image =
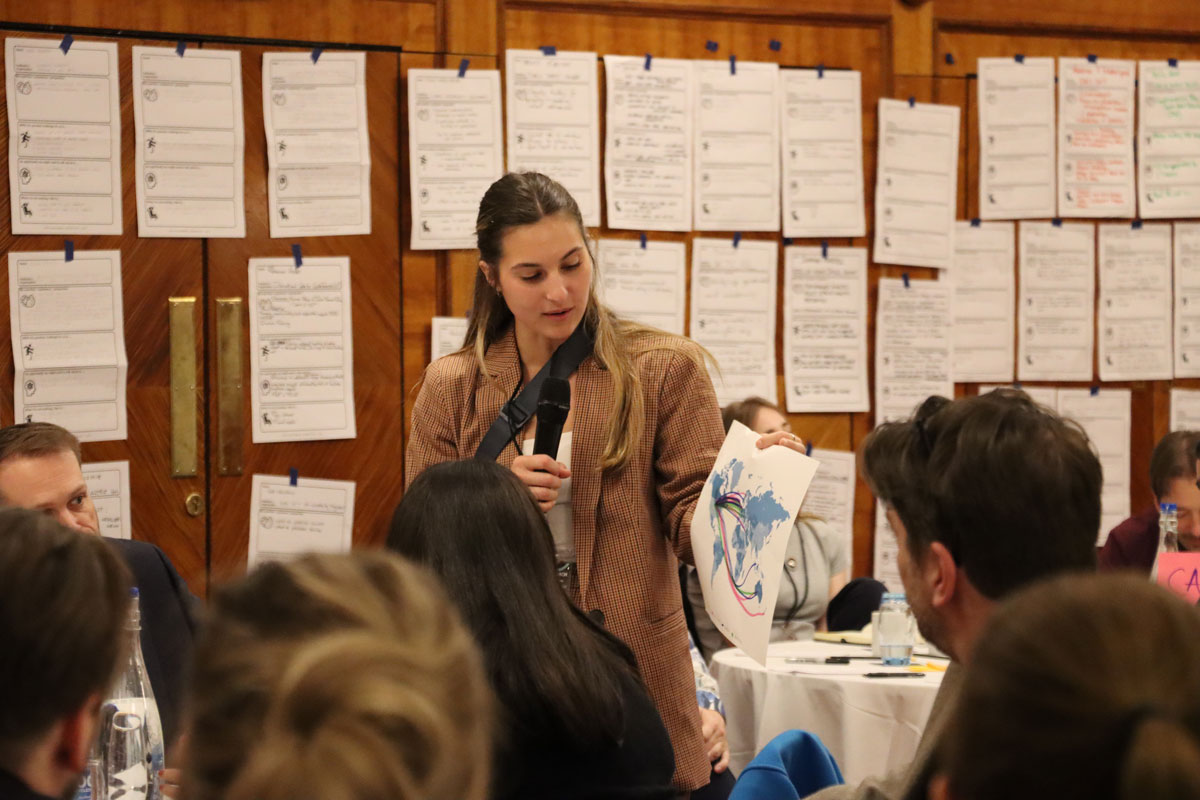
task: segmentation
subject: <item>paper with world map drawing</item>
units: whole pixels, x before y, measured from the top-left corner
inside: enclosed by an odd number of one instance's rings
[[[725,637],[765,666],[773,613],[780,584],[787,543],[795,518],[820,462],[781,445],[757,449],[758,434],[734,421],[695,508],[691,529],[692,547],[708,614]]]

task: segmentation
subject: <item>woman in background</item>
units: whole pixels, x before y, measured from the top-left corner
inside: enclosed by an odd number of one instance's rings
[[[840,536],[824,520],[803,514],[798,515],[787,544],[783,573],[772,622],[771,641],[811,638],[814,630],[826,630],[826,614],[830,600],[846,585],[849,571],[849,553]],[[791,424],[775,405],[760,397],[750,397],[727,406],[721,413],[726,433],[735,420],[759,434],[791,433]],[[694,569],[688,571],[688,599],[692,606],[699,648],[709,660],[715,651],[730,646],[706,613],[698,576]]]
[[[188,708],[191,721],[181,792],[186,800],[353,800],[453,798],[484,800],[489,780],[492,702],[477,649],[438,584],[421,570],[388,553],[358,552],[346,555],[309,555],[289,563],[268,563],[213,595],[206,625],[197,644]]]
[[[1100,800],[1179,800],[1200,798],[1200,612],[1189,603],[1138,575],[1076,575],[1037,584],[1013,598],[996,612],[972,657],[959,702],[943,742],[940,774],[930,784],[930,800],[971,800],[1089,798]]]
[[[545,519],[525,485],[512,472],[492,462],[470,459],[433,466],[415,479],[396,509],[387,538],[388,548],[429,567],[441,580],[477,639],[498,701],[494,799],[581,798],[673,798],[674,758],[665,727],[643,685],[631,650],[573,606],[558,583],[552,537]]]

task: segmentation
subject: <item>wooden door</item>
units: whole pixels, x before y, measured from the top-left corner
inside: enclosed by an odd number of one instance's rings
[[[267,205],[267,161],[262,110],[262,47],[242,47],[243,88],[245,100],[247,236],[243,239],[211,240],[207,243],[208,378],[209,442],[211,479],[209,501],[212,579],[217,580],[239,573],[246,564],[252,474],[286,475],[292,467],[306,477],[357,481],[354,534],[355,545],[381,543],[389,517],[402,491],[403,431],[401,380],[400,265],[401,241],[400,56],[396,53],[367,53],[366,79],[371,152],[372,234],[272,240],[269,235]],[[251,443],[248,319],[243,319],[243,432],[233,445],[241,454],[245,467],[240,475],[221,474],[216,456],[222,434],[217,405],[218,392],[216,309],[218,298],[247,297],[249,257],[290,257],[292,241],[300,243],[305,256],[346,256],[350,258],[357,438],[348,440],[263,444]]]
[[[152,542],[163,549],[196,594],[205,594],[207,565],[206,522],[203,513],[193,517],[185,508],[189,495],[206,496],[204,422],[202,410],[197,402],[198,475],[172,479],[170,472],[169,340],[167,335],[168,299],[181,296],[197,298],[194,328],[196,347],[202,347],[203,247],[200,240],[138,238],[136,215],[131,54],[133,45],[164,45],[162,41],[125,40],[117,41],[121,84],[120,93],[123,235],[70,236],[77,250],[116,249],[121,251],[125,336],[129,366],[127,384],[128,440],[84,444],[83,461],[129,460],[134,538]],[[56,236],[14,236],[11,231],[7,146],[0,149],[0,251],[62,251],[65,238]],[[0,322],[0,422],[13,424],[13,367],[9,315],[4,313]],[[0,270],[0,295],[8,299],[8,268]],[[7,115],[0,115],[0,141],[7,143]],[[50,35],[10,32],[5,35],[52,39]],[[201,386],[202,375],[198,367],[194,385]]]

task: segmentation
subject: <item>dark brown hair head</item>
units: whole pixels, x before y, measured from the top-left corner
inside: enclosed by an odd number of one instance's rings
[[[15,767],[26,747],[63,717],[79,710],[92,695],[105,693],[110,686],[124,642],[123,632],[130,602],[130,573],[120,558],[101,537],[72,532],[44,514],[26,509],[0,508],[0,681],[6,695],[0,719],[0,766]]]
[[[863,440],[861,466],[863,475],[878,500],[893,507],[906,528],[909,551],[919,557],[935,540],[945,545],[979,592],[994,600],[1040,577],[1071,569],[1095,569],[1095,543],[1100,523],[1101,464],[1082,428],[1038,405],[1022,391],[1005,389],[952,401],[939,397],[928,398],[908,421],[883,423]]]
[[[1160,500],[1168,493],[1170,481],[1186,477],[1190,482],[1196,480],[1196,452],[1200,442],[1200,431],[1174,431],[1161,438],[1152,452],[1149,469],[1151,485],[1155,498]]]
[[[34,457],[54,454],[65,451],[73,452],[77,459],[81,459],[81,448],[79,440],[69,431],[57,425],[46,422],[28,422],[0,428],[0,463],[15,457]]]

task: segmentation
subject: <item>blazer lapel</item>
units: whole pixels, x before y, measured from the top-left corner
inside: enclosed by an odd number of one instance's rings
[[[572,513],[575,538],[581,607],[585,607],[596,535],[598,504],[602,481],[600,465],[604,443],[606,425],[612,406],[612,383],[611,374],[599,366],[594,356],[588,356],[577,370],[573,404],[575,408],[571,458],[572,484]]]

